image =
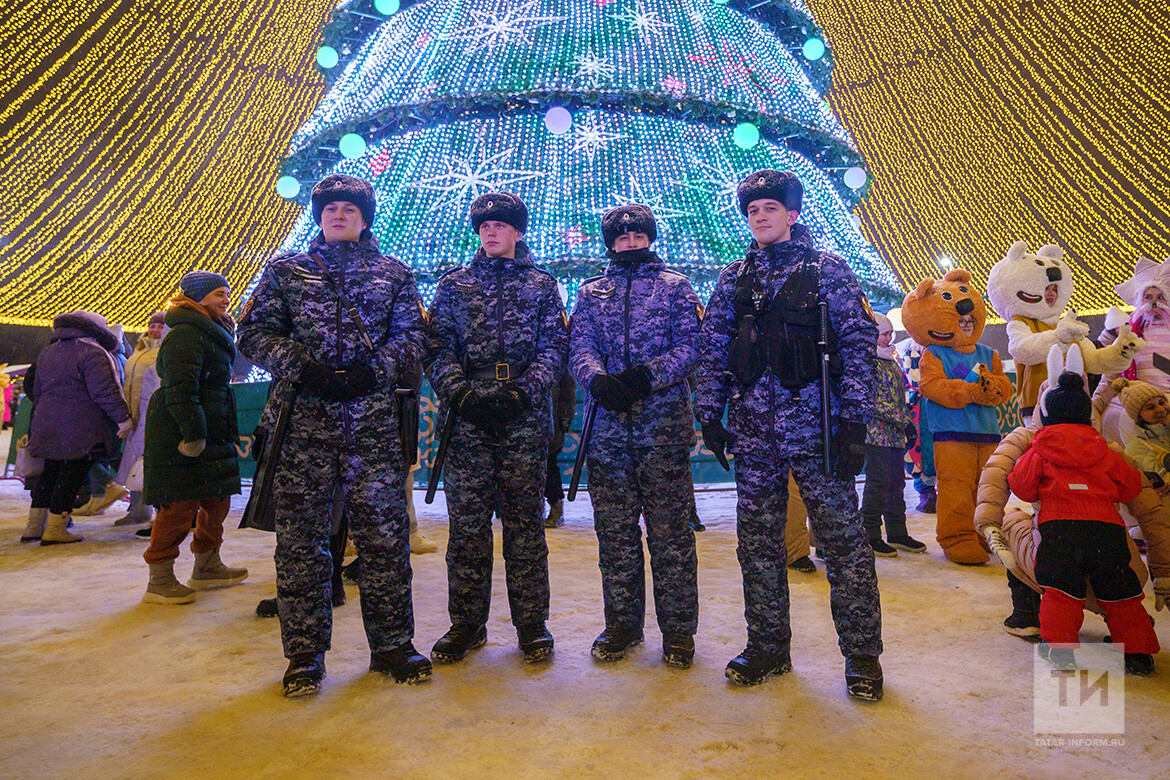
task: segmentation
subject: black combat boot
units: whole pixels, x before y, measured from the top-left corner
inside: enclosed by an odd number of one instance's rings
[[[790,655],[787,651],[772,653],[749,644],[741,654],[727,664],[725,676],[734,683],[745,686],[754,686],[762,683],[771,675],[781,675],[792,670]]]
[[[517,627],[519,646],[523,653],[525,663],[535,663],[550,660],[553,654],[554,642],[552,635],[546,628],[545,623],[543,621],[536,623]]]
[[[416,650],[410,641],[389,651],[377,652],[372,653],[369,667],[370,671],[392,676],[397,683],[413,684],[425,681],[432,676],[432,662]]]
[[[1125,665],[1125,673],[1128,675],[1147,677],[1152,675],[1154,671],[1153,659],[1151,654],[1141,653],[1125,653],[1124,661]]]
[[[1023,638],[1028,641],[1035,642],[1040,641],[1040,627],[1039,612],[1041,595],[1035,591],[1012,573],[1008,570],[1007,575],[1011,595],[1013,610],[1011,614],[1003,623],[1005,630],[1010,634]]]
[[[593,657],[601,661],[610,662],[618,661],[625,657],[629,649],[643,642],[643,631],[639,629],[626,629],[607,626],[593,643],[591,653]]]
[[[324,653],[308,653],[291,656],[288,668],[283,678],[283,696],[291,698],[312,695],[318,693],[326,673],[324,658]]]
[[[473,626],[462,624],[453,624],[449,630],[435,644],[432,649],[432,660],[436,663],[449,664],[461,661],[473,650],[484,646],[487,638],[486,625]]]
[[[690,669],[693,663],[694,647],[694,640],[692,635],[677,633],[663,633],[663,663],[668,666],[683,669]]]
[[[880,701],[883,696],[883,674],[877,656],[855,655],[846,657],[845,666],[845,675],[848,693],[849,697],[869,701]]]

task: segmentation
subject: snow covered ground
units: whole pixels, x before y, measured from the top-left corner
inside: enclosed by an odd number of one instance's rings
[[[600,666],[589,657],[590,644],[603,625],[596,542],[586,495],[568,508],[565,527],[548,532],[556,656],[550,666],[524,666],[509,621],[498,541],[488,645],[458,666],[438,668],[430,683],[410,688],[370,672],[355,586],[337,616],[325,687],[318,697],[290,702],[279,694],[284,667],[277,621],[254,616],[256,601],[274,594],[273,536],[235,529],[244,501],[234,500],[223,557],[231,564],[248,566],[251,578],[239,587],[200,594],[194,605],[171,607],[140,604],[146,580],[145,542],[111,523],[121,512],[77,520],[84,544],[44,547],[18,544],[28,503],[18,481],[2,481],[0,496],[0,775],[10,777],[581,777],[910,776],[1015,777],[1164,776],[1170,763],[1170,653],[1159,654],[1154,678],[1125,680],[1125,744],[1101,746],[1038,744],[1033,729],[1033,646],[1006,634],[999,625],[1009,610],[1004,574],[998,564],[966,569],[945,562],[932,536],[933,517],[911,514],[910,531],[930,545],[929,554],[877,560],[884,618],[886,698],[877,705],[847,700],[821,563],[817,574],[791,573],[794,672],[753,689],[730,687],[722,668],[744,646],[741,583],[735,551],[734,493],[700,492],[697,507],[709,530],[698,535],[701,611],[695,668],[685,671],[663,668],[653,613],[647,618],[647,642],[620,663]],[[420,526],[441,553],[413,557],[417,646],[425,652],[447,628],[444,550],[447,536],[442,495],[428,508],[418,492]],[[1082,636],[1100,640],[1105,624],[1090,615]],[[1170,643],[1170,619],[1162,612],[1156,629],[1163,644]],[[185,548],[177,567],[185,581],[193,558]]]

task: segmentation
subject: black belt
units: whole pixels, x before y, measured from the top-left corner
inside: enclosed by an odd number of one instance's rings
[[[484,367],[471,367],[466,373],[467,377],[474,380],[488,380],[507,381],[521,376],[527,368],[527,364],[511,364],[503,362]]]

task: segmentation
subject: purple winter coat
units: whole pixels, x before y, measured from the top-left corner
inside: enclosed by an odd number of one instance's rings
[[[75,314],[64,314],[55,318],[53,324],[53,342],[38,355],[32,396],[35,406],[31,424],[29,448],[32,455],[51,460],[70,460],[108,453],[118,424],[130,418],[129,410],[121,393],[115,363],[107,350],[118,347],[118,340],[114,333],[96,322]]]

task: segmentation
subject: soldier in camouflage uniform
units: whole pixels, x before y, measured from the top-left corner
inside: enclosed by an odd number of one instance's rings
[[[672,667],[691,667],[698,613],[697,570],[694,532],[690,528],[692,497],[689,452],[695,441],[688,377],[696,362],[701,304],[685,275],[665,268],[663,261],[648,248],[657,236],[655,219],[647,207],[634,203],[605,213],[601,226],[611,262],[604,275],[584,281],[579,290],[571,324],[569,365],[572,373],[598,405],[587,461],[603,588],[606,628],[592,646],[592,656],[603,661],[617,661],[642,640],[645,614],[645,577],[639,517],[644,515],[652,568],[656,614],[663,637],[663,661]]]
[[[370,669],[412,684],[430,677],[431,663],[414,649],[408,523],[400,449],[397,445],[398,411],[394,390],[398,378],[420,359],[425,348],[425,313],[410,270],[396,259],[381,254],[369,227],[374,218],[375,196],[368,182],[334,174],[315,185],[312,195],[313,213],[322,230],[306,252],[275,257],[266,267],[242,317],[238,333],[240,352],[275,376],[277,398],[283,398],[288,385],[296,384],[288,428],[275,475],[276,561],[278,605],[285,654],[291,661],[283,682],[286,697],[316,693],[325,674],[324,654],[330,647],[332,620],[330,533],[335,488],[342,486],[353,540],[364,563],[359,580],[362,614],[371,651]]]
[[[702,326],[696,410],[707,446],[719,455],[733,445],[736,457],[738,555],[743,575],[748,644],[743,653],[728,664],[726,674],[734,683],[753,685],[791,669],[789,611],[785,537],[788,471],[795,476],[826,562],[832,612],[845,662],[849,695],[876,701],[882,693],[880,610],[873,556],[859,514],[854,478],[863,464],[867,420],[871,416],[876,327],[854,275],[842,258],[814,249],[808,229],[795,221],[802,203],[803,187],[793,173],[764,170],[749,175],[738,187],[739,203],[755,238],[744,259],[726,266],[709,301]],[[819,339],[819,302],[828,303],[832,434],[830,477],[823,472]],[[721,421],[729,401],[727,429]]]
[[[470,212],[471,223],[482,244],[470,263],[441,276],[430,313],[429,346],[426,368],[445,415],[456,414],[444,474],[450,529],[447,555],[451,628],[431,650],[434,662],[455,663],[485,643],[490,601],[493,550],[492,515],[498,510],[503,532],[503,550],[511,615],[526,662],[551,659],[554,641],[545,624],[549,607],[549,585],[542,499],[551,426],[551,390],[564,370],[568,339],[567,315],[554,276],[535,267],[527,245],[518,240],[527,229],[528,214],[525,204],[512,193],[489,193],[474,200]]]

